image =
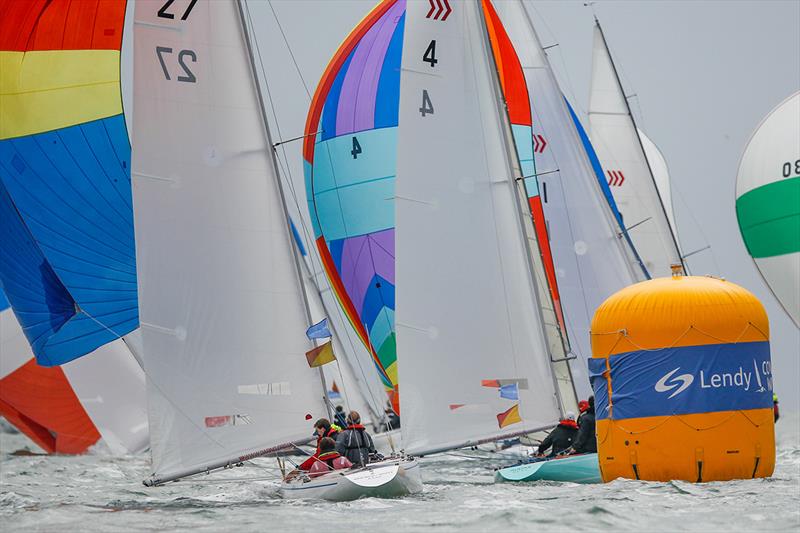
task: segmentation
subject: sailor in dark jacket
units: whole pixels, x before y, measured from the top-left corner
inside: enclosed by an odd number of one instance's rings
[[[336,449],[338,453],[345,457],[355,465],[366,465],[369,461],[369,455],[376,452],[371,436],[367,433],[364,427],[360,422],[360,417],[359,413],[355,411],[351,411],[347,417],[347,427],[337,435],[336,444]]]
[[[575,421],[575,414],[572,412],[567,412],[565,418],[559,422],[558,426],[552,430],[550,434],[542,441],[538,449],[538,454],[543,455],[551,446],[553,451],[549,454],[550,458],[571,447],[578,432],[578,427]]]
[[[597,453],[597,445],[595,431],[595,417],[594,396],[590,396],[588,399],[589,406],[580,418],[580,424],[578,434],[572,446],[574,453]]]

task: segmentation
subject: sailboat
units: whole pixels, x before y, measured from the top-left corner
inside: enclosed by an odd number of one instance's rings
[[[650,153],[656,155],[651,141],[642,137],[636,125],[599,21],[595,17],[591,87],[588,115],[589,119],[589,135],[602,165],[609,187],[628,233],[650,276],[656,277],[671,275],[673,265],[683,270],[683,261],[668,210],[669,204],[657,182],[653,163],[659,162],[649,157],[645,146],[651,145]]]
[[[770,112],[758,126],[746,147],[740,162],[736,187],[736,212],[741,235],[747,250],[768,287],[796,326],[800,327],[800,122],[800,91],[790,96]]]
[[[66,3],[6,2],[0,24],[0,54],[3,58],[3,85],[0,94],[0,221],[4,242],[0,252],[0,284],[14,312],[4,312],[2,337],[0,411],[48,451],[71,454],[85,451],[102,436],[112,453],[138,452],[147,447],[148,431],[145,411],[144,376],[134,356],[138,323],[129,165],[130,151],[121,95],[120,65],[126,2],[87,1],[71,11]],[[29,347],[16,341],[26,337]]]
[[[256,74],[247,4],[230,0],[174,3],[165,11],[163,2],[136,2],[134,29],[134,123],[133,178],[143,356],[147,379],[153,473],[145,484],[155,485],[237,465],[250,459],[290,450],[310,440],[308,420],[328,414],[323,375],[308,365],[304,354],[314,347],[304,333],[310,321],[302,280]],[[338,500],[368,495],[399,495],[421,489],[417,461],[399,456],[361,469],[331,472],[316,478],[301,476],[280,485],[284,497],[315,497]]]
[[[528,194],[522,183],[524,179],[499,75],[507,75],[499,69],[489,33],[499,31],[490,3],[466,2],[452,4],[446,16],[432,19],[426,4],[409,2],[406,8],[404,50],[400,78],[397,174],[395,185],[397,310],[396,319],[403,443],[406,453],[428,455],[553,428],[569,398],[560,395],[543,310],[553,308],[552,301],[542,304],[537,280],[543,277],[544,267],[529,209]]]
[[[566,330],[573,381],[580,397],[591,395],[587,370],[587,361],[590,354],[589,323],[596,307],[614,292],[633,283],[647,279],[649,275],[635,247],[611,196],[597,157],[586,133],[563,95],[528,13],[520,1],[496,2],[495,7],[517,54],[523,71],[533,118],[535,175],[550,243]]]

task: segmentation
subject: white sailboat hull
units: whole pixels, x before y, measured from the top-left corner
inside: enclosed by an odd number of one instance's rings
[[[371,464],[362,469],[336,471],[311,479],[306,478],[281,483],[280,496],[287,499],[322,499],[332,501],[349,501],[364,497],[394,498],[421,492],[422,486],[419,463],[416,459],[394,459]]]

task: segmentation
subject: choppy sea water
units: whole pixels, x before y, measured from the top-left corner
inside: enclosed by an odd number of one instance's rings
[[[249,466],[196,480],[149,489],[140,483],[149,473],[149,456],[111,457],[98,453],[81,456],[22,456],[11,453],[21,449],[35,451],[36,447],[20,434],[0,433],[0,531],[127,531],[131,530],[256,531],[501,531],[616,530],[629,531],[800,531],[800,426],[797,415],[778,424],[778,450],[776,471],[771,479],[699,484],[680,482],[658,483],[619,480],[603,485],[580,485],[561,483],[493,484],[493,468],[511,460],[506,456],[478,460],[463,453],[423,459],[424,494],[393,500],[365,499],[347,503],[283,500],[277,496],[277,471],[272,460],[257,460]]]

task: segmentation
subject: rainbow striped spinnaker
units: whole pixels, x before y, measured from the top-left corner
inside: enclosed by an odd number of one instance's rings
[[[314,95],[307,119],[303,151],[309,211],[319,254],[336,297],[349,322],[371,354],[384,385],[389,389],[397,388],[395,329],[394,194],[399,98],[400,66],[403,43],[405,0],[387,0],[380,3],[353,31],[339,48],[325,71]]]

